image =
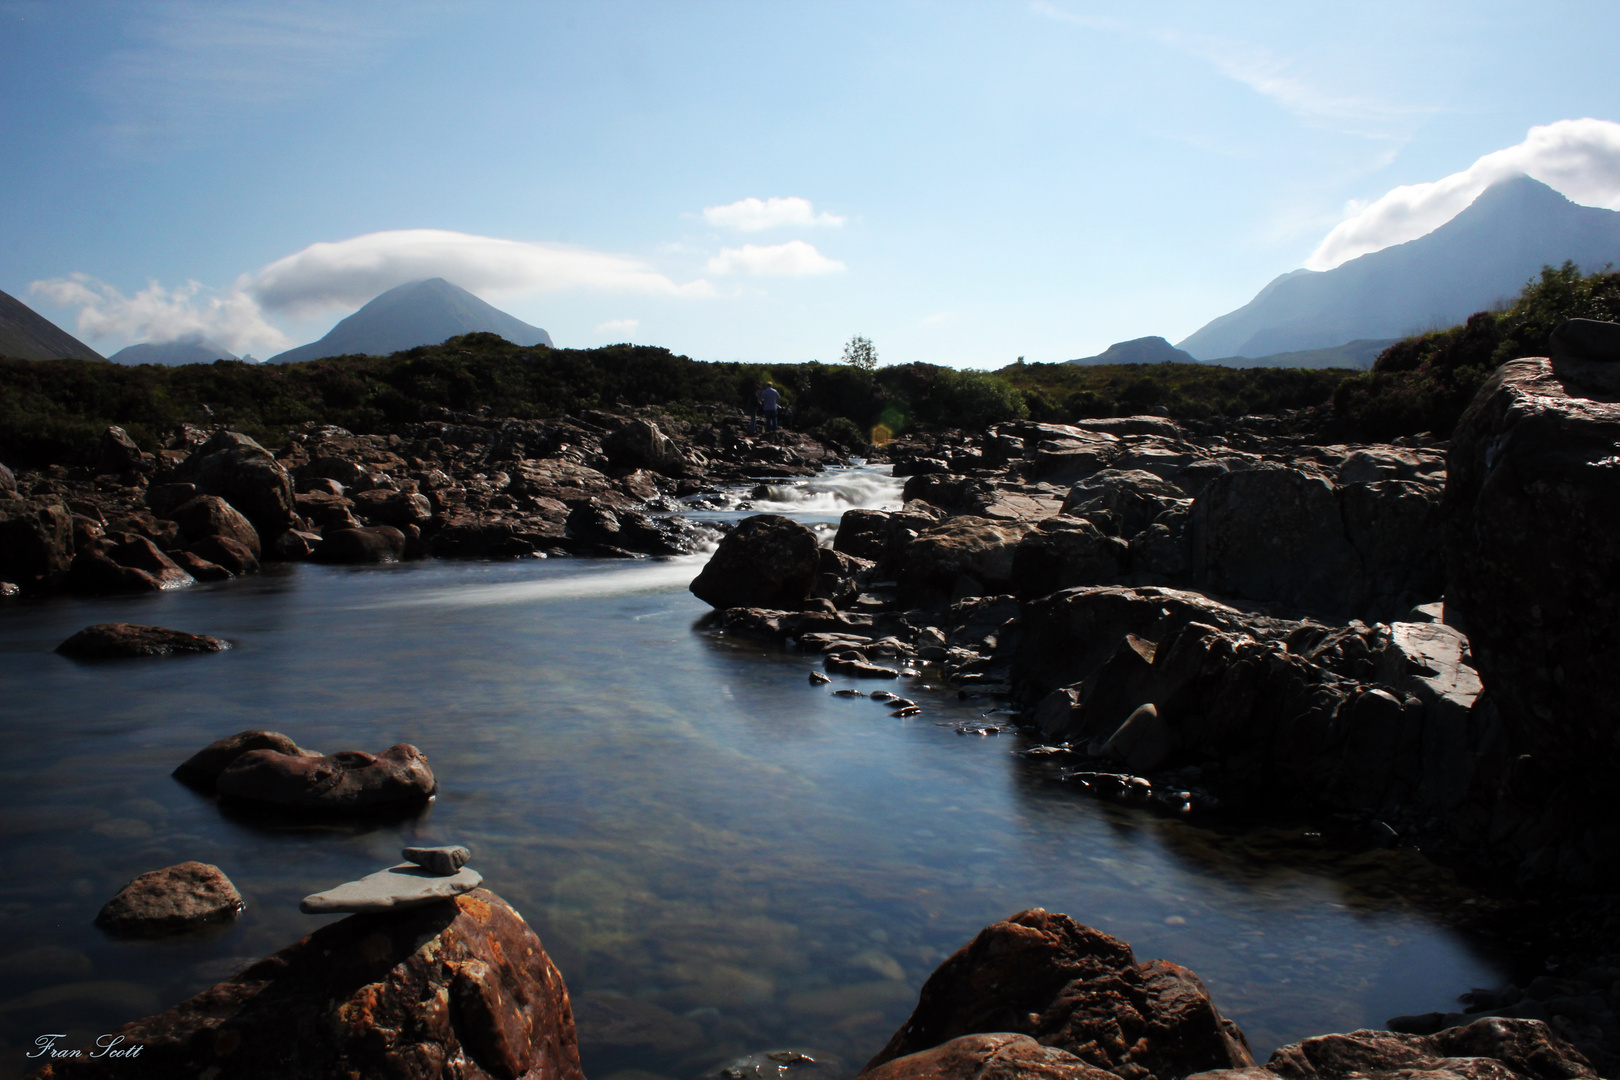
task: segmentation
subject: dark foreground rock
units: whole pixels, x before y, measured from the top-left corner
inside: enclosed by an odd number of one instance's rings
[[[1063,1050],[1044,1045],[1025,1035],[1001,1032],[963,1036],[932,1048],[894,1059],[861,1074],[864,1080],[1119,1080],[1114,1074],[1098,1068]]]
[[[721,541],[716,551],[689,589],[714,608],[753,607],[791,610],[800,607],[810,595],[820,565],[816,535],[805,526],[783,516],[766,514],[746,518]]]
[[[1427,1036],[1368,1030],[1318,1036],[1277,1049],[1264,1066],[1199,1073],[1188,1080],[1357,1080],[1382,1077],[1433,1080],[1551,1080],[1595,1078],[1599,1075],[1579,1053],[1540,1021],[1489,1018]]]
[[[197,653],[218,652],[230,648],[229,642],[219,638],[155,626],[124,623],[105,623],[90,626],[66,639],[55,649],[60,654],[81,659],[100,659],[167,655],[179,653]]]
[[[255,730],[249,730],[218,740],[199,751],[176,768],[173,773],[176,778],[189,785],[211,793],[220,774],[239,757],[252,750],[270,750],[284,755],[318,758],[318,753],[300,748],[292,739],[280,733]]]
[[[85,1057],[55,1062],[33,1074],[34,1078],[115,1078],[135,1080],[230,1077],[234,1080],[269,1080],[290,1077],[386,1077],[409,1080],[583,1080],[568,990],[537,936],[503,900],[484,889],[451,900],[386,915],[357,915],[323,928],[178,1006],[115,1030],[124,1047],[141,1047],[137,1056],[119,1059]]]
[[[97,925],[115,935],[123,937],[158,937],[184,933],[233,919],[244,909],[243,900],[231,882],[217,866],[195,861],[189,861],[140,875],[124,886],[102,909],[95,920]]]
[[[425,803],[438,788],[425,754],[414,746],[402,743],[377,754],[347,750],[330,756],[302,756],[269,749],[250,750],[236,757],[217,777],[214,788],[222,799],[305,813],[351,813]]]
[[[916,1010],[866,1067],[868,1071],[966,1035],[1008,1033],[1027,1036],[1125,1080],[1176,1080],[1196,1071],[1249,1067],[1254,1061],[1242,1031],[1221,1016],[1195,974],[1162,959],[1138,964],[1127,944],[1068,918],[1036,908],[991,925],[941,965],[923,986]],[[902,1071],[894,1076],[925,1075]]]

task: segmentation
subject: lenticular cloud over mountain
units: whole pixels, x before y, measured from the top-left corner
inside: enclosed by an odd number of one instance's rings
[[[409,281],[445,276],[471,290],[501,293],[552,292],[576,287],[601,291],[679,296],[706,296],[713,288],[701,278],[681,285],[634,258],[555,244],[527,243],[442,230],[414,229],[372,233],[337,242],[316,243],[271,264],[251,277],[248,287],[264,307],[297,315],[362,304],[380,293]]]
[[[1423,236],[1456,216],[1492,184],[1522,174],[1543,182],[1578,204],[1620,210],[1620,124],[1588,118],[1567,120],[1531,128],[1522,143],[1482,156],[1469,168],[1432,182],[1399,186],[1363,208],[1334,228],[1305,263],[1309,270],[1327,270],[1362,255]]]

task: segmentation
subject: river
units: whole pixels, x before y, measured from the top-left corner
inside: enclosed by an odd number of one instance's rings
[[[0,832],[9,867],[0,895],[10,933],[0,944],[0,1077],[26,1073],[25,1049],[47,1031],[85,1042],[124,1021],[176,1003],[329,920],[298,913],[300,897],[394,862],[404,844],[467,843],[487,885],[511,902],[539,933],[575,997],[587,1076],[698,1077],[738,1054],[790,1048],[818,1058],[817,1077],[850,1077],[905,1019],[927,974],[985,924],[1032,905],[1064,912],[1131,942],[1139,959],[1161,956],[1193,968],[1263,1057],[1278,1044],[1325,1031],[1380,1025],[1392,1015],[1450,1008],[1458,990],[1500,982],[1499,968],[1439,914],[1475,898],[1415,852],[1335,850],[1296,829],[1223,830],[1080,798],[1017,753],[1019,737],[956,734],[991,706],[918,689],[923,715],[900,721],[867,699],[840,699],[806,680],[816,660],[696,631],[706,607],[685,590],[703,559],[659,561],[428,562],[357,568],[279,565],[255,577],[159,595],[0,606],[0,714],[9,750],[0,763]],[[350,827],[289,828],[231,815],[170,778],[172,767],[214,739],[249,728],[276,729],[325,752],[413,743],[426,751],[441,787],[432,808],[410,821]],[[199,938],[153,943],[116,942],[91,925],[100,905],[136,874],[190,858],[220,865],[249,903],[237,923]],[[88,664],[51,651],[84,625],[117,619],[227,637],[236,647],[219,655]],[[759,491],[755,504],[827,527],[848,506],[893,504],[898,484],[865,469]]]

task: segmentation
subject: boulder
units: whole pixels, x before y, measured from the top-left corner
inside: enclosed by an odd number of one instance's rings
[[[353,497],[354,511],[363,519],[374,524],[403,528],[409,525],[424,526],[432,517],[432,508],[427,498],[417,493],[382,489],[361,492]]]
[[[962,515],[925,530],[903,548],[899,556],[900,601],[907,606],[937,608],[967,597],[1005,593],[1010,590],[1015,554],[1020,543],[1034,527],[1017,522],[1002,522]]]
[[[205,926],[233,920],[246,906],[231,882],[217,866],[195,861],[189,861],[140,875],[122,888],[101,910],[95,920],[96,924],[114,935],[124,937],[157,937],[189,932]]]
[[[0,497],[11,497],[17,495],[17,483],[14,474],[10,468],[0,462]]]
[[[355,502],[339,494],[327,493],[302,493],[295,496],[297,511],[314,528],[319,531],[338,528],[356,528],[361,526],[360,520],[354,516]]]
[[[56,649],[58,653],[80,659],[98,659],[166,655],[181,653],[219,652],[230,648],[229,642],[219,638],[188,633],[157,626],[122,623],[104,623],[90,626],[76,633],[61,643]]]
[[[1519,745],[1540,758],[1549,771],[1572,770],[1604,788],[1620,761],[1620,711],[1613,706],[1620,687],[1620,608],[1615,601],[1615,582],[1620,580],[1620,363],[1564,358],[1530,358],[1504,364],[1481,389],[1460,420],[1452,439],[1445,501],[1446,617],[1467,634],[1480,675]]]
[[[873,562],[849,555],[832,548],[819,548],[817,574],[811,597],[827,599],[837,607],[846,607],[859,597],[861,589],[860,580],[873,569]]]
[[[1054,516],[1045,520],[1035,530],[1024,535],[1015,548],[1010,578],[1011,592],[1023,599],[1032,599],[1067,587],[1116,583],[1128,570],[1131,547],[1126,541],[1105,534],[1088,520]]]
[[[1549,335],[1549,351],[1553,357],[1602,362],[1620,362],[1620,323],[1580,318],[1567,320]]]
[[[174,508],[168,515],[178,525],[182,542],[189,545],[209,537],[222,537],[233,541],[249,551],[255,560],[261,557],[260,539],[257,531],[250,522],[224,499],[213,495],[199,495]]]
[[[336,564],[364,564],[397,562],[405,555],[406,537],[402,531],[391,526],[336,529],[323,535],[321,542],[312,555],[315,561]]]
[[[164,483],[150,485],[145,492],[146,505],[154,514],[161,518],[169,518],[173,510],[197,496],[198,490],[195,484],[187,483]]]
[[[602,449],[614,467],[633,469],[648,469],[666,476],[681,476],[688,470],[688,462],[678,446],[654,424],[644,419],[633,419],[602,439]]]
[[[79,552],[74,557],[65,580],[66,587],[71,591],[87,595],[152,592],[193,584],[195,579],[158,551],[158,556],[166,566],[156,574],[142,567],[125,565],[100,551],[92,549]],[[143,544],[151,545],[144,537],[139,539]],[[147,555],[151,553],[140,551],[136,555]],[[145,560],[156,564],[156,558]]]
[[[746,607],[796,609],[802,606],[813,588],[819,564],[819,547],[814,533],[803,525],[780,515],[755,515],[745,519],[721,540],[713,556],[689,588],[694,594],[715,608]]]
[[[273,537],[298,525],[291,479],[288,473],[269,451],[244,434],[223,429],[216,432],[181,463],[175,472],[175,480],[194,483],[200,492],[221,497],[251,522],[261,539]]]
[[[1196,1073],[1187,1080],[1358,1080],[1370,1077],[1396,1077],[1438,1080],[1591,1080],[1599,1075],[1582,1055],[1539,1020],[1488,1018],[1426,1036],[1371,1030],[1319,1036],[1278,1048],[1264,1066]]]
[[[1221,1016],[1195,974],[1161,959],[1138,964],[1127,944],[1064,916],[1035,908],[989,926],[947,960],[924,982],[915,1011],[864,1069],[868,1073],[892,1061],[973,1034],[1006,1033],[1029,1036],[1042,1045],[1058,1048],[1118,1077],[1175,1080],[1201,1070],[1243,1068],[1254,1063],[1242,1031]]]
[[[218,740],[194,754],[174,770],[173,775],[184,783],[211,793],[220,774],[241,755],[252,750],[268,750],[287,755],[302,757],[321,757],[318,753],[300,748],[292,739],[280,733],[255,730],[249,730]]]
[[[1063,1050],[1041,1044],[1026,1035],[1001,1032],[961,1036],[935,1047],[896,1058],[860,1074],[862,1080],[1120,1080],[1115,1074],[1097,1068]]]
[[[1185,493],[1176,485],[1144,470],[1110,469],[1102,470],[1072,485],[1062,504],[1062,513],[1068,516],[1091,519],[1095,522],[1108,521],[1113,527],[1113,535],[1129,538],[1142,531],[1166,509],[1186,503]]]
[[[323,454],[313,458],[306,464],[298,468],[300,490],[305,490],[304,482],[308,480],[325,480],[336,483],[342,489],[354,487],[370,479],[370,472],[362,465],[343,457],[330,454]],[[340,489],[336,494],[343,494]]]
[[[138,446],[120,426],[110,426],[100,435],[99,454],[96,471],[104,474],[123,475],[137,471],[142,463],[143,455]]]
[[[403,807],[426,802],[438,789],[425,755],[413,745],[399,744],[375,755],[359,751],[345,751],[329,756],[305,756],[268,749],[250,750],[237,756],[217,777],[214,788],[222,799],[309,813],[344,813]]]
[[[1203,488],[1193,506],[1193,574],[1211,590],[1259,601],[1278,601],[1334,615],[1358,614],[1365,592],[1364,572],[1358,553],[1346,537],[1333,483],[1321,475],[1290,467],[1268,464],[1257,468],[1216,476]]]
[[[46,497],[0,500],[0,579],[16,583],[26,588],[45,584],[54,576],[67,571],[74,554],[72,512],[59,498]]]
[[[236,576],[231,570],[188,551],[171,552],[171,557],[178,567],[199,582],[212,582],[228,580]]]
[[[203,537],[188,547],[187,552],[222,567],[234,575],[239,576],[259,571],[260,566],[258,559],[250,550],[238,541],[228,537],[215,535]]]
[[[889,525],[890,513],[880,510],[855,509],[843,512],[833,543],[834,551],[875,562],[883,559],[890,530]]]
[[[327,926],[165,1012],[123,1025],[111,1033],[139,1054],[121,1059],[84,1055],[54,1062],[34,1074],[35,1080],[171,1080],[176,1077],[229,1077],[233,1080],[269,1080],[287,1077],[387,1077],[409,1080],[583,1080],[572,1011],[566,986],[539,939],[515,911],[496,895],[481,888],[449,900],[385,914],[355,915]]]

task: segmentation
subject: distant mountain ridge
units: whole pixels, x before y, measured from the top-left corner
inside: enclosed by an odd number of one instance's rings
[[[0,291],[0,355],[29,360],[49,360],[65,358],[103,360],[101,355],[9,294]]]
[[[212,363],[219,359],[236,360],[240,358],[203,336],[168,342],[135,344],[122,349],[108,357],[111,362],[128,365],[155,364],[165,366],[174,366],[197,363]]]
[[[1422,237],[1356,258],[1328,271],[1297,270],[1275,278],[1246,305],[1207,324],[1177,345],[1201,360],[1270,356],[1281,353],[1331,348],[1362,339],[1389,339],[1462,322],[1471,314],[1517,294],[1544,266],[1573,261],[1588,273],[1620,260],[1620,212],[1577,205],[1538,181],[1523,175],[1493,184],[1456,217]]]
[[[491,332],[521,346],[553,345],[548,333],[498,309],[441,277],[403,284],[386,291],[343,320],[320,340],[270,357],[268,363],[291,363],[349,354],[386,355],[423,345],[436,345],[453,336],[476,332]]]
[[[1102,353],[1094,356],[1071,360],[1067,363],[1078,365],[1133,364],[1172,362],[1179,363],[1192,363],[1197,362],[1194,356],[1173,346],[1162,336],[1149,336],[1113,344]]]

